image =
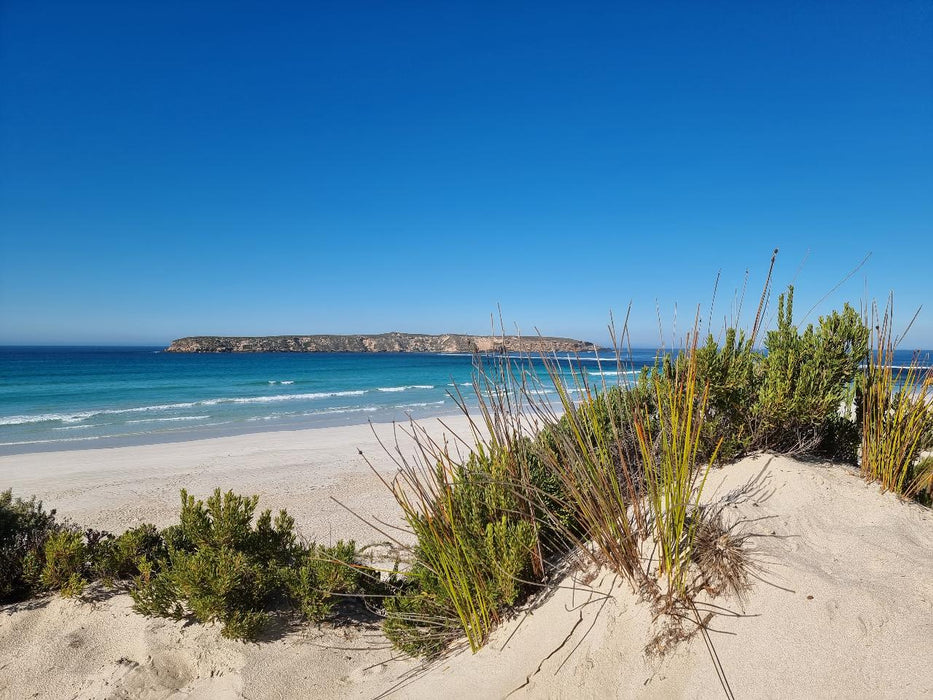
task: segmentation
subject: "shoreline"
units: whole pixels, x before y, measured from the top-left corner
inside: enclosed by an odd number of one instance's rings
[[[407,424],[408,418],[375,417],[358,422],[349,413],[344,421],[336,416],[318,418],[313,425],[308,425],[307,417],[278,417],[248,421],[232,421],[222,424],[186,427],[168,430],[109,436],[100,436],[54,440],[26,441],[0,444],[0,458],[8,457],[101,449],[114,449],[194,442],[280,432],[286,433],[341,428],[367,427],[372,424],[377,425]],[[445,410],[431,411],[413,417],[420,422],[462,416],[462,411],[453,404]]]
[[[267,431],[175,442],[30,453],[0,456],[0,470],[6,476],[2,488],[12,488],[14,496],[35,496],[59,514],[85,526],[119,532],[143,522],[152,522],[161,528],[177,519],[180,488],[202,499],[216,488],[260,495],[259,510],[287,508],[307,537],[326,537],[330,533],[359,538],[367,534],[372,541],[384,539],[332,500],[331,495],[348,507],[382,513],[398,512],[394,499],[360,455],[360,450],[379,473],[394,473],[395,465],[378,440],[394,449],[396,430],[402,452],[408,457],[413,446],[398,423],[377,423],[292,430]],[[419,420],[437,437],[451,433],[440,421],[462,436],[469,435],[468,421],[463,415]]]

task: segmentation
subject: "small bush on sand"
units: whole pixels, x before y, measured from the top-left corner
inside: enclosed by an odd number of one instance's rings
[[[47,590],[57,590],[67,597],[79,595],[87,583],[85,576],[87,571],[87,548],[84,541],[84,535],[79,531],[71,529],[62,529],[51,534],[46,541],[43,551],[43,563],[39,580],[41,587]]]
[[[54,510],[47,512],[43,509],[42,503],[34,498],[27,500],[13,497],[10,489],[0,492],[0,604],[25,599],[35,592],[35,585],[41,575],[41,570],[36,570],[37,564],[42,561],[41,553],[49,536],[61,527],[56,523]]]
[[[286,569],[285,578],[288,591],[301,613],[309,620],[319,622],[330,618],[342,597],[360,593],[378,593],[378,578],[372,571],[360,566],[355,542],[338,541],[336,545],[329,547],[313,544],[297,558],[297,568]]]
[[[699,448],[699,455],[708,458],[716,452],[720,461],[730,461],[745,453],[751,445],[754,438],[755,427],[751,409],[757,398],[760,386],[760,375],[759,368],[761,355],[753,349],[753,339],[746,339],[744,333],[733,328],[728,328],[721,346],[716,342],[712,334],[708,336],[706,344],[695,350],[697,380],[700,385],[708,387],[705,417]],[[678,356],[679,363],[685,361]]]
[[[136,560],[140,572],[131,591],[135,609],[142,614],[178,618],[190,615],[201,622],[220,622],[223,636],[239,639],[252,639],[259,635],[274,608],[297,605],[310,619],[323,619],[333,608],[334,596],[358,592],[359,585],[353,573],[340,571],[340,567],[352,567],[356,545],[339,543],[335,548],[300,545],[295,537],[293,519],[283,510],[273,519],[270,510],[263,511],[253,524],[253,518],[258,497],[245,497],[218,490],[203,503],[182,490],[180,524],[163,531],[166,556],[151,559],[144,555]],[[149,544],[151,532],[138,533],[126,542],[126,549]]]

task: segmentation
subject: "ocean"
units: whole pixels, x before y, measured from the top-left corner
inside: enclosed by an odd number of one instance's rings
[[[0,454],[8,454],[176,441],[273,430],[286,430],[376,422],[402,421],[460,413],[454,397],[459,390],[471,406],[473,359],[469,354],[370,353],[276,353],[190,354],[164,353],[160,347],[0,347]],[[620,374],[614,360],[604,352],[601,364],[593,353],[580,355],[580,365],[591,382],[613,384],[654,362],[656,349],[633,350],[629,365]],[[907,364],[912,353],[898,350],[894,363]],[[567,372],[575,358],[562,355],[562,366]]]
[[[192,354],[164,353],[160,347],[0,347],[0,454],[154,443],[263,431],[396,421],[460,413],[454,398],[458,389],[469,402],[472,396],[473,358],[468,354],[379,353],[266,353]],[[595,354],[580,357],[584,370],[601,381]],[[642,350],[632,356],[636,367],[654,362],[655,350]],[[603,359],[607,381],[618,381],[616,362]]]

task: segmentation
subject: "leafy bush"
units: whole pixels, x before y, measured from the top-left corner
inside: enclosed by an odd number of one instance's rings
[[[869,331],[859,314],[846,303],[841,314],[837,311],[820,319],[817,329],[811,323],[801,336],[793,322],[793,289],[791,285],[786,296],[780,295],[778,306],[778,327],[766,334],[762,382],[753,413],[758,422],[755,447],[789,453],[810,452],[852,454],[855,447],[839,443],[840,438],[853,439],[855,432],[838,429],[852,399],[853,384],[860,366],[867,356]]]
[[[375,593],[378,589],[378,576],[372,571],[360,566],[355,543],[351,541],[345,543],[341,540],[331,547],[312,544],[300,558],[298,568],[290,570],[292,575],[287,579],[288,590],[300,611],[307,619],[317,622],[330,618],[341,597],[359,593]]]
[[[146,615],[179,618],[189,615],[201,622],[220,622],[223,636],[239,639],[253,639],[260,633],[274,607],[295,605],[311,619],[322,620],[330,614],[339,596],[361,592],[362,569],[356,562],[355,543],[339,543],[334,548],[298,544],[294,531],[294,520],[283,510],[273,519],[271,511],[264,511],[253,521],[258,496],[246,497],[216,490],[204,503],[182,490],[180,523],[158,534],[149,529],[140,529],[114,542],[114,567],[118,569],[129,561],[140,570],[131,593],[136,611]]]
[[[167,557],[167,549],[163,536],[153,524],[144,524],[128,530],[116,537],[106,532],[86,531],[86,537],[94,576],[108,583],[118,580],[129,580],[140,574],[140,566],[142,561],[154,562]]]
[[[760,382],[759,368],[762,356],[752,348],[752,339],[746,339],[744,333],[733,328],[728,328],[721,347],[715,340],[712,334],[708,336],[706,344],[695,349],[697,380],[700,385],[708,387],[705,421],[700,439],[699,454],[708,458],[718,449],[718,458],[725,462],[736,458],[748,450],[754,438],[755,428],[751,410],[757,398]]]
[[[87,569],[87,549],[82,532],[71,529],[62,529],[51,534],[46,541],[43,553],[44,561],[40,576],[41,586],[47,590],[59,590],[67,597],[79,595],[87,583],[85,576]]]
[[[41,568],[37,569],[46,540],[59,529],[54,510],[45,512],[41,502],[34,497],[27,501],[12,496],[10,489],[0,492],[0,603],[4,603],[24,599],[34,592],[34,587],[41,575]]]

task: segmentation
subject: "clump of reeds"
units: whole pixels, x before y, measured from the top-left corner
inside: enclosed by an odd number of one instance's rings
[[[636,417],[637,438],[644,467],[646,498],[651,530],[658,553],[659,573],[667,579],[669,595],[684,596],[687,570],[691,560],[700,516],[699,501],[710,466],[716,457],[717,445],[706,464],[698,464],[697,456],[701,444],[709,388],[698,383],[696,343],[698,335],[695,328],[688,338],[687,345],[667,372],[652,374],[656,416],[643,408]]]
[[[551,518],[551,525],[581,552],[588,554],[596,565],[605,565],[626,578],[640,582],[643,573],[640,560],[639,542],[645,525],[641,504],[643,479],[637,465],[631,461],[634,405],[631,394],[624,390],[612,390],[597,394],[583,373],[570,366],[568,383],[556,361],[544,358],[546,373],[558,396],[562,413],[559,418],[546,401],[528,401],[549,427],[543,438],[536,443],[538,457],[559,488],[570,515],[565,526]]]
[[[468,453],[465,457],[447,441],[435,441],[423,427],[412,421],[410,434],[417,449],[411,460],[398,449],[392,453],[400,470],[389,486],[418,542],[410,551],[413,560],[410,569],[395,574],[398,595],[385,601],[386,635],[406,651],[429,656],[444,650],[459,629],[474,652],[480,648],[504,611],[517,603],[528,579],[541,579],[544,570],[540,526],[536,513],[522,422],[520,376],[515,375],[508,356],[503,355],[489,367],[478,365],[473,384],[482,421],[470,421],[473,443],[462,442]],[[457,397],[465,413],[470,417],[462,397]]]
[[[933,368],[923,368],[919,357],[915,356],[906,368],[894,367],[894,354],[897,344],[893,331],[893,304],[890,298],[883,314],[879,316],[877,307],[873,308],[874,326],[871,339],[871,353],[864,372],[862,394],[862,441],[861,472],[867,480],[880,483],[883,489],[910,496],[930,487],[933,482],[933,472],[927,469],[917,469],[916,462],[925,441],[929,440],[933,416]]]

